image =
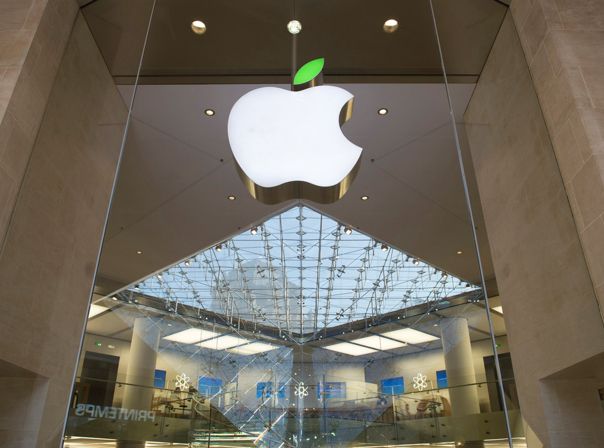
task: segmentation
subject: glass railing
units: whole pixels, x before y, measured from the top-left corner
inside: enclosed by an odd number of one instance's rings
[[[155,442],[186,443],[193,447],[217,445],[226,446],[278,446],[284,443],[296,446],[346,446],[362,443],[370,446],[397,443],[431,443],[492,440],[506,438],[505,420],[501,407],[501,396],[492,396],[492,383],[485,382],[457,387],[433,389],[397,394],[380,394],[360,399],[321,398],[317,407],[299,407],[300,402],[276,395],[261,395],[251,404],[250,400],[234,387],[230,391],[228,385],[212,394],[203,394],[193,388],[187,390],[154,388],[119,382],[109,382],[92,378],[80,378],[76,384],[67,425],[67,436]],[[522,422],[513,396],[505,396],[512,419],[513,437],[522,437]],[[513,380],[506,380],[507,390],[513,390]]]

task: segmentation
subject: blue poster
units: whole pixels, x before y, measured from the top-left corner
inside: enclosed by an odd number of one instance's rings
[[[217,394],[221,391],[222,383],[222,379],[209,377],[199,377],[198,382],[198,391],[200,395],[211,396]]]
[[[154,375],[154,387],[162,389],[165,388],[166,380],[166,371],[164,370],[157,370],[156,368]]]
[[[319,383],[317,390],[317,398],[319,399],[323,398],[327,399],[336,398],[346,398],[346,382],[326,382],[324,383]]]
[[[256,398],[271,398],[273,391],[273,386],[272,382],[258,382],[256,390]],[[277,397],[280,398],[285,398],[285,385],[279,385]]]
[[[380,382],[380,388],[382,393],[386,395],[396,395],[404,393],[404,377],[395,377],[393,378],[382,379]]]
[[[441,370],[436,372],[437,388],[447,388],[448,386],[448,381],[447,377],[446,370]]]

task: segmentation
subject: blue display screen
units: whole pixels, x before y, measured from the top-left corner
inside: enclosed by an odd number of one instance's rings
[[[381,379],[380,384],[380,388],[382,393],[386,395],[396,395],[404,393],[404,377],[396,377],[394,378]]]
[[[154,375],[154,387],[157,388],[161,388],[161,389],[165,388],[166,380],[166,371],[164,370],[157,370],[156,368]]]
[[[446,370],[441,370],[436,372],[437,387],[440,388],[447,388],[448,386],[448,382]]]
[[[326,382],[324,383],[319,383],[317,390],[317,398],[321,399],[322,398],[328,399],[335,398],[346,398],[346,382]]]
[[[221,391],[222,383],[222,379],[209,377],[199,377],[198,384],[198,390],[201,395],[210,396],[217,394]]]
[[[258,382],[256,390],[256,398],[270,398],[273,393],[273,382]],[[285,385],[279,385],[277,397],[280,398],[285,398]]]

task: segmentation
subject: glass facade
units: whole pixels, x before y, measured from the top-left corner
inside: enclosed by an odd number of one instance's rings
[[[490,46],[479,44],[470,55],[461,50],[470,40],[493,39],[507,9],[496,1],[482,9],[473,7],[460,43],[451,28],[453,12],[447,2],[424,0],[405,5],[398,2],[287,2],[277,1],[206,3],[182,0],[140,1],[138,24],[129,31],[144,50],[120,40],[128,17],[137,11],[119,2],[99,0],[83,10],[129,110],[121,163],[66,428],[65,447],[224,446],[310,447],[315,446],[524,446],[522,425],[500,300],[485,297],[493,277],[470,174],[464,168],[456,120],[468,104]],[[353,117],[341,128],[348,139],[363,148],[360,168],[348,194],[334,204],[296,200],[263,205],[248,196],[229,149],[226,131],[229,109],[242,95],[266,84],[288,89],[295,68],[319,56],[325,56],[324,82],[344,88],[355,96]],[[293,16],[302,23],[302,33],[290,36],[285,26]],[[385,32],[382,23],[395,16],[402,24],[395,32]],[[352,7],[366,12],[348,21],[341,14]],[[190,26],[193,19],[203,20],[208,30],[200,34]]]

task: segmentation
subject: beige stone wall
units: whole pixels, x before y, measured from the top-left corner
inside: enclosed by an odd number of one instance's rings
[[[601,446],[602,428],[591,424],[603,411],[590,396],[597,393],[583,383],[576,388],[576,394],[563,393],[556,395],[556,386],[549,381],[551,375],[604,353],[604,328],[592,281],[567,195],[566,184],[560,174],[557,155],[553,147],[518,36],[509,13],[482,74],[465,116],[467,134],[477,179],[500,294],[505,313],[508,336],[523,413],[528,423],[547,447],[568,447],[569,435],[581,433],[582,447]]]
[[[600,305],[600,312],[604,317],[604,2],[600,0],[514,0],[510,5],[534,82],[535,87],[553,143],[554,148],[592,279]]]
[[[72,28],[78,8],[75,0],[0,0],[0,248],[3,242],[17,196],[46,105],[67,40]]]
[[[41,53],[36,59],[51,72],[55,63],[58,70],[54,84],[50,82],[48,104],[35,88],[38,77],[46,79],[44,69],[21,73],[7,110],[14,126],[19,126],[25,136],[12,142],[14,150],[23,159],[14,174],[18,193],[0,256],[0,361],[28,374],[10,373],[0,376],[11,377],[15,388],[8,399],[13,401],[0,408],[0,440],[11,440],[10,447],[59,447],[60,441],[97,261],[110,194],[114,180],[126,115],[126,109],[84,20],[80,15],[74,26],[62,59],[55,62],[45,61]],[[10,423],[12,418],[37,409],[40,425],[29,429]],[[47,44],[59,53],[60,47],[57,36],[47,37],[51,43],[40,42],[41,50]],[[62,18],[53,17],[49,33],[60,33]],[[35,109],[35,114],[22,113],[31,120],[20,123],[17,119],[20,110]],[[33,90],[26,90],[19,96],[20,83],[28,83]],[[26,60],[36,51],[35,38]]]

